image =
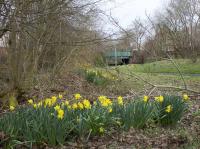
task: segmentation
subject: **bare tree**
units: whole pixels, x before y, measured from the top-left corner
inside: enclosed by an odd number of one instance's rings
[[[199,53],[200,46],[199,43],[199,38],[197,38],[199,35],[199,13],[200,9],[199,8],[200,4],[198,0],[172,0],[166,10],[166,13],[158,15],[157,25],[160,36],[162,36],[163,41],[165,44],[165,48],[173,48],[176,53],[182,57],[186,57],[190,58],[195,62]]]
[[[9,84],[9,89],[19,92],[34,85],[35,80],[37,79],[37,75],[41,72],[47,71],[50,72],[51,80],[55,79],[55,74],[59,74],[59,71],[69,58],[73,52],[83,48],[87,43],[96,42],[96,34],[93,21],[98,14],[98,8],[96,4],[102,0],[27,0],[28,1],[20,0],[5,0],[1,2],[1,17],[0,32],[1,38],[6,32],[9,36],[9,40],[7,42],[8,56],[7,60],[8,64]]]

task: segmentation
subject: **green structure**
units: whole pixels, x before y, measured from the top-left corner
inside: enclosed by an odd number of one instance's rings
[[[107,64],[112,65],[118,65],[127,64],[131,63],[132,58],[132,54],[131,49],[126,49],[128,50],[112,50],[105,53],[106,60]]]

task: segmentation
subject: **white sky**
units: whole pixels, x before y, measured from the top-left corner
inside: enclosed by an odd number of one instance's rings
[[[110,14],[111,11],[112,16],[119,22],[121,26],[126,28],[127,27],[131,24],[134,19],[138,18],[145,19],[145,11],[148,15],[149,13],[152,17],[157,11],[162,11],[162,7],[163,8],[167,5],[167,1],[170,1],[168,0],[112,0],[105,5],[103,6],[107,13],[108,14]]]

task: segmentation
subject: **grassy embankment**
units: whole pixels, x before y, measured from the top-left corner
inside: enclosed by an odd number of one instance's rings
[[[147,87],[147,83],[137,79],[135,76],[135,74],[145,80],[152,83],[153,84],[174,86],[183,87],[183,81],[177,69],[171,61],[163,60],[164,61],[159,61],[150,63],[142,64],[133,64],[121,66],[113,67],[109,67],[105,69],[100,69],[98,68],[93,70],[98,70],[102,71],[106,73],[111,73],[115,75],[113,76],[117,76],[118,80],[113,84],[115,85],[109,85],[109,87],[113,87],[120,92],[120,91],[124,93],[128,91],[129,89],[133,89],[135,91],[140,91]],[[200,59],[195,63],[193,63],[189,60],[177,59],[179,60],[174,60],[174,61],[178,66],[180,70],[183,75],[185,81],[189,88],[198,91],[200,91]]]
[[[129,66],[136,72],[147,73],[178,73],[178,71],[176,67],[175,66],[172,61],[166,60],[162,60],[164,61],[160,61],[149,63],[147,63],[142,65],[138,64],[133,65]],[[174,60],[174,61],[176,65],[177,64],[180,70],[183,74],[200,74],[200,59],[195,63],[194,64],[191,60],[185,59],[187,60],[181,59]]]

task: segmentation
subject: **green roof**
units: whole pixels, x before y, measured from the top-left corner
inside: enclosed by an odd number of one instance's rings
[[[108,51],[110,52],[106,52],[105,55],[107,57],[115,57],[115,53],[117,57],[131,57],[132,55],[130,51],[116,51],[116,54],[115,51]]]

